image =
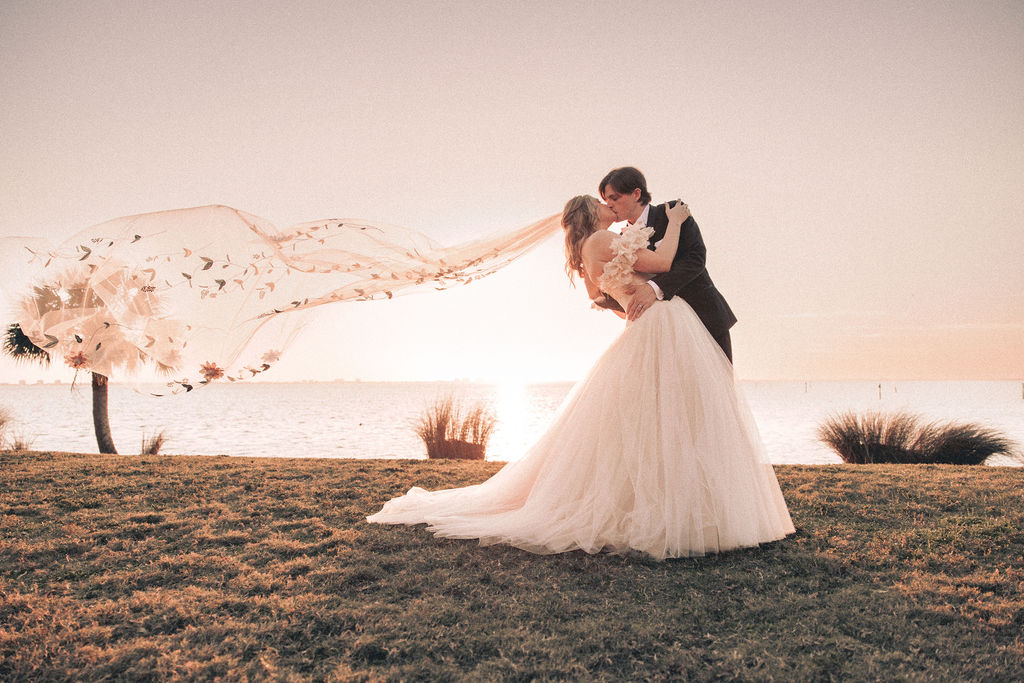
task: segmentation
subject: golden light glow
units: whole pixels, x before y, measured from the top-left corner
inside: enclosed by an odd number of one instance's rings
[[[223,203],[285,225],[328,217],[362,217],[410,227],[446,244],[519,227],[558,211],[571,196],[597,192],[600,179],[614,166],[638,165],[656,202],[680,197],[689,203],[706,242],[708,271],[740,319],[733,336],[737,373],[744,378],[1024,378],[1024,268],[1024,206],[1017,191],[1024,173],[1024,78],[1020,3],[793,3],[645,2],[637,18],[608,22],[612,3],[545,3],[506,3],[498,22],[489,3],[364,3],[308,0],[297,11],[260,3],[212,3],[185,13],[174,3],[135,3],[127,14],[115,3],[6,3],[0,13],[1,130],[8,131],[0,177],[0,236],[31,235],[58,241],[81,229],[122,215]],[[617,317],[589,310],[585,293],[566,284],[561,245],[555,239],[496,275],[461,289],[364,305],[347,303],[307,328],[266,376],[266,381],[323,380],[578,379],[622,328]],[[67,368],[19,365],[0,356],[0,381],[70,379]],[[238,60],[239,46],[259,45]]]
[[[530,434],[528,421],[529,405],[527,387],[525,383],[510,379],[499,384],[495,403],[495,411],[498,423],[488,450],[488,458],[509,461],[518,460],[524,454],[526,447],[534,440],[535,435]]]

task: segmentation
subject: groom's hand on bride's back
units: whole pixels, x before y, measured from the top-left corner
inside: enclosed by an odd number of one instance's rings
[[[628,320],[633,321],[640,317],[657,299],[657,297],[652,287],[648,286],[643,286],[636,289],[631,297],[628,309],[626,311]]]

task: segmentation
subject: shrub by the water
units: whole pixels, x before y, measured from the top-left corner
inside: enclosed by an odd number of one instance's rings
[[[483,404],[478,404],[466,410],[451,395],[438,400],[426,410],[415,427],[416,432],[425,443],[428,458],[471,459],[484,459],[486,447],[496,422],[493,411]]]
[[[12,422],[11,416],[9,411],[5,406],[0,406],[0,448],[2,448],[5,442],[6,436]]]
[[[15,431],[14,427],[15,423],[10,410],[4,406],[0,406],[0,450],[21,451],[29,450],[31,448],[33,439],[29,438],[19,431]]]
[[[6,449],[14,452],[31,450],[35,440],[33,437],[27,437],[24,433],[12,431],[8,436],[6,442]]]
[[[142,438],[141,455],[157,455],[166,442],[166,433],[162,430],[157,433],[149,437],[144,434]]]
[[[1014,456],[1015,443],[999,431],[976,424],[951,422],[922,422],[920,417],[902,412],[890,414],[871,412],[860,415],[850,412],[829,417],[818,429],[818,438],[832,448],[847,463],[859,464],[876,463],[924,463],[970,465],[980,464],[993,455]]]

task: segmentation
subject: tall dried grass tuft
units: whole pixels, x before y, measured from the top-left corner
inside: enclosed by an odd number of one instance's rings
[[[12,424],[12,419],[10,411],[5,406],[0,406],[0,448],[3,448],[6,439],[6,435]]]
[[[19,431],[14,431],[14,426],[15,422],[9,409],[4,406],[0,406],[0,450],[6,450],[15,452],[31,450],[33,440],[27,437]]]
[[[888,414],[871,412],[861,415],[848,412],[829,417],[818,428],[818,438],[833,449],[846,463],[859,464],[882,463],[911,464],[934,463],[942,464],[977,465],[994,455],[1014,456],[1015,443],[999,431],[976,424],[949,422],[922,423],[919,416],[903,412]]]
[[[141,455],[157,455],[166,441],[166,435],[164,429],[148,438],[144,433],[142,438]]]
[[[438,400],[426,410],[415,427],[415,431],[425,443],[428,458],[433,459],[445,458],[452,459],[484,459],[487,445],[496,422],[496,418],[490,408],[481,403],[466,409],[450,395]]]
[[[9,438],[10,450],[16,452],[32,450],[34,439],[27,436],[19,432],[12,432]]]

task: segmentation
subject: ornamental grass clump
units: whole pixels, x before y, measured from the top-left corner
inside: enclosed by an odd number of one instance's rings
[[[20,432],[14,429],[15,421],[9,408],[0,405],[0,450],[5,450],[14,452],[31,450],[32,440]]]
[[[31,450],[35,439],[24,434],[20,433],[13,433],[10,435],[9,450],[16,452],[22,452]]]
[[[143,433],[140,455],[157,455],[166,442],[166,432],[162,430],[151,436],[147,436]]]
[[[441,458],[478,460],[484,459],[487,444],[497,421],[492,410],[482,403],[465,410],[451,395],[438,400],[426,410],[415,427],[415,431],[425,443],[428,458],[433,459]]]
[[[10,411],[5,406],[0,406],[0,448],[2,448],[5,442],[7,433],[11,426],[12,422]]]
[[[999,431],[976,424],[950,422],[946,423],[937,422],[923,423],[919,416],[902,412],[890,414],[869,412],[862,415],[849,412],[829,417],[818,429],[818,438],[832,448],[846,463],[859,464],[884,463],[978,465],[994,454],[1014,457],[1015,443]]]

